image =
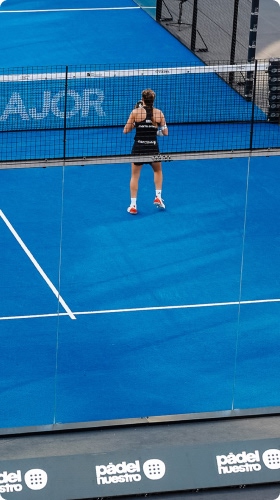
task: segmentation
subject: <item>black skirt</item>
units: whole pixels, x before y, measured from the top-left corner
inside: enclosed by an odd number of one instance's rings
[[[135,141],[132,149],[131,154],[136,155],[140,155],[138,156],[145,155],[154,155],[159,154],[159,148],[157,143],[149,145],[150,144],[140,144],[136,142]]]

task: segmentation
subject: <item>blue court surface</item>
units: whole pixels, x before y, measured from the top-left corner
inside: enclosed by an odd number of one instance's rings
[[[236,160],[221,160],[174,162],[164,165],[166,212],[159,212],[153,206],[152,174],[149,166],[144,167],[139,196],[139,213],[135,218],[125,211],[129,201],[129,165],[116,165],[2,171],[0,233],[3,244],[1,263],[1,336],[2,342],[1,427],[48,424],[198,412],[277,405],[279,400],[278,331],[279,298],[278,231],[279,224],[278,197],[278,158],[250,159]],[[41,272],[45,273],[64,301],[60,303]]]
[[[0,67],[48,66],[73,64],[144,63],[160,61],[173,62],[198,62],[197,58],[173,37],[160,26],[132,0],[60,0],[45,1],[41,0],[26,1],[18,0],[5,0],[0,9],[2,48],[0,55]]]
[[[279,315],[280,311],[279,224],[279,157],[259,157],[254,158],[178,161],[163,163],[165,211],[158,211],[153,205],[154,192],[152,171],[148,164],[143,168],[138,199],[139,214],[135,217],[128,214],[130,165],[117,163],[79,167],[33,168],[0,171],[0,238],[2,245],[0,264],[1,388],[0,427],[5,428],[132,418],[279,406]],[[131,0],[102,0],[102,10],[80,10],[100,7],[100,2],[86,0],[82,2],[25,2],[6,0],[1,7],[0,17],[5,33],[6,50],[1,52],[1,66],[68,64],[141,61],[195,62],[196,58]],[[48,12],[26,12],[26,10],[48,10]],[[16,43],[11,34],[16,27]],[[103,10],[113,4],[114,10]]]

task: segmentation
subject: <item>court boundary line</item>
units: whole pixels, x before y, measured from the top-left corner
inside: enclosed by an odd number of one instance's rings
[[[134,308],[112,309],[72,312],[75,320],[77,316],[89,315],[108,314],[129,313],[136,312],[153,311],[168,310],[191,309],[232,306],[237,306],[254,304],[267,303],[280,303],[280,298],[273,299],[263,299],[249,300],[237,301],[221,302],[211,303],[189,304],[178,305],[162,306],[155,306]],[[32,319],[45,318],[63,316],[68,316],[68,313],[60,313],[51,313],[32,315],[10,316],[0,317],[0,321],[5,320]],[[1,209],[0,214],[1,216]]]
[[[90,11],[101,11],[122,10],[130,10],[141,9],[141,7],[139,6],[131,7],[111,7],[89,8],[80,8],[66,9],[68,8],[60,9],[42,9],[34,10],[36,9],[26,10],[16,10],[12,11],[8,10],[4,11],[0,11],[0,14],[4,14],[25,13],[38,13],[59,12],[69,12]]]
[[[59,292],[55,287],[44,271],[25,244],[19,235],[10,222],[1,209],[0,210],[0,216],[25,253],[30,260],[33,264],[41,276],[45,281],[52,291],[67,314],[73,320],[77,319],[64,300],[61,296]],[[60,314],[58,313],[55,315],[57,316]]]

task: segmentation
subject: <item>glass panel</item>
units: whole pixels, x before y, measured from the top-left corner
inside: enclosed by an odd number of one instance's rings
[[[157,0],[134,0],[135,2],[136,3],[152,17],[155,19],[156,19],[156,6]]]
[[[153,206],[153,179],[148,164],[142,169],[139,196],[139,214],[134,218],[127,213],[130,164],[99,165],[66,168],[64,185],[63,242],[61,277],[61,294],[68,298],[77,319],[60,318],[60,340],[58,354],[56,422],[64,423],[103,420],[226,410],[232,410],[239,314],[240,283],[248,160],[244,159],[177,162],[163,165],[165,179],[164,190],[167,203],[167,212],[159,212]],[[187,193],[178,204],[178,178]],[[108,206],[108,192],[112,209]]]
[[[58,312],[60,308],[60,267],[61,235],[62,169],[30,169],[0,170],[0,238],[1,242],[0,281],[1,358],[0,369],[1,398],[0,419],[0,428],[46,425],[53,423],[55,418],[57,353],[59,334]]]
[[[1,340],[1,397],[0,426],[4,428],[141,417],[279,406],[278,373],[278,333],[280,268],[278,264],[279,192],[279,157],[177,162],[163,165],[166,212],[159,212],[153,205],[153,179],[148,164],[142,169],[137,218],[127,214],[130,165],[126,164],[4,170],[0,171],[0,232],[2,247],[0,268]],[[178,178],[182,193],[178,204]]]
[[[279,387],[279,319],[280,307],[279,288],[280,278],[279,255],[279,192],[278,187],[280,179],[279,168],[279,157],[261,158],[248,158],[248,173],[247,196],[244,226],[244,238],[240,287],[241,297],[239,316],[238,336],[234,396],[234,407],[242,409],[267,407],[279,405],[280,400]]]

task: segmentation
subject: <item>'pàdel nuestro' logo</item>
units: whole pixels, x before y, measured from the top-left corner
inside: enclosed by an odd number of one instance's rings
[[[18,492],[22,491],[23,487],[24,482],[28,488],[32,490],[40,490],[44,488],[47,484],[48,478],[47,474],[44,470],[40,469],[30,469],[24,475],[20,469],[15,472],[4,471],[0,473],[0,493]],[[23,477],[25,479],[23,484]]]
[[[142,480],[140,460],[135,460],[135,462],[129,462],[123,461],[114,465],[111,461],[108,465],[98,465],[95,467],[96,471],[96,475],[97,485],[104,485],[120,483],[125,483],[138,482]],[[151,480],[159,480],[165,475],[166,467],[163,461],[158,459],[149,459],[143,463],[142,467],[144,475]]]
[[[259,450],[255,450],[254,452],[249,452],[243,451],[239,453],[235,454],[231,452],[225,456],[225,454],[216,456],[217,465],[219,474],[225,474],[245,472],[257,472],[261,470],[262,466],[261,461],[267,469],[276,470],[280,469],[280,450],[275,448],[276,449],[269,449],[263,452],[261,458]]]
[[[240,453],[235,454],[231,452],[227,455],[217,455],[216,458],[218,470],[218,474],[226,474],[244,472],[250,472],[257,471],[261,470],[260,457],[259,451],[255,450],[254,452],[249,452],[243,451]]]

